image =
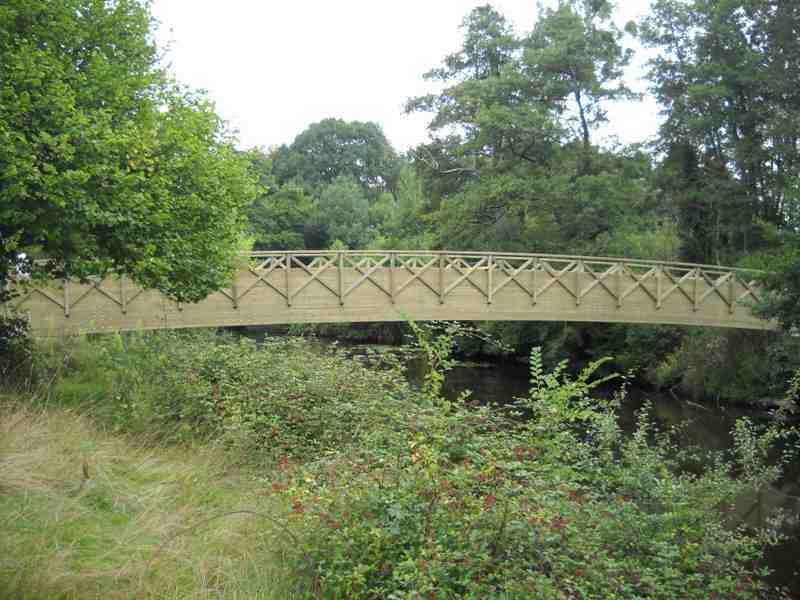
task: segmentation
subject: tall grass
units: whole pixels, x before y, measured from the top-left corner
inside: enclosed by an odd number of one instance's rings
[[[150,440],[119,436],[98,428],[89,415],[62,408],[37,409],[5,399],[0,423],[0,597],[9,599],[240,598],[286,599],[301,596],[288,582],[296,579],[285,564],[281,552],[288,542],[269,519],[281,511],[249,471],[230,467],[231,456],[212,446],[163,446]]]

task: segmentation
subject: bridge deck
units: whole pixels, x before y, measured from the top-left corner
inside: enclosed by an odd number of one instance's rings
[[[437,252],[300,252],[261,252],[248,254],[231,287],[216,293],[196,304],[181,305],[152,290],[143,290],[128,279],[112,276],[86,283],[58,282],[25,286],[12,304],[19,312],[29,315],[35,334],[42,336],[124,330],[302,323],[397,321],[409,316],[419,320],[577,321],[690,325],[770,330],[774,325],[753,315],[749,306],[760,298],[758,288],[743,271],[717,266],[607,258],[527,254]]]

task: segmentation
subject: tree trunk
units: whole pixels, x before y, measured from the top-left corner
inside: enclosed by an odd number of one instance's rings
[[[583,148],[583,157],[579,169],[579,175],[584,175],[589,173],[590,169],[590,162],[591,144],[590,133],[581,94],[580,89],[576,89],[574,93],[575,98],[579,111],[579,115],[581,123]]]

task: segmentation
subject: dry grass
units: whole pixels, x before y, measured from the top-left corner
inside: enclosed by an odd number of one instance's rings
[[[63,409],[35,410],[18,402],[0,400],[0,406],[14,406],[0,412],[0,598],[38,599],[211,598],[248,598],[283,599],[303,596],[289,583],[295,579],[282,561],[280,550],[289,541],[274,520],[281,511],[250,471],[229,466],[230,456],[209,447],[168,448],[102,431],[87,416]]]

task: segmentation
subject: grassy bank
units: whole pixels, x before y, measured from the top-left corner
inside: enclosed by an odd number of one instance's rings
[[[399,364],[365,365],[341,354],[312,352],[301,340],[266,340],[262,345],[208,333],[164,333],[66,341],[36,348],[25,395],[4,399],[0,448],[0,518],[9,534],[0,543],[0,590],[12,598],[125,598],[532,598],[662,598],[766,598],[761,559],[763,549],[776,541],[774,531],[737,529],[726,511],[740,494],[777,478],[780,469],[766,466],[771,445],[785,434],[774,428],[761,432],[748,420],[738,423],[732,453],[702,453],[686,448],[678,434],[658,431],[645,411],[632,438],[622,433],[617,418],[618,399],[600,400],[592,396],[598,364],[571,379],[563,366],[547,373],[537,352],[532,356],[530,395],[503,409],[446,401],[440,394],[457,332],[451,329],[440,335],[418,330],[419,348],[431,369],[422,390],[409,389]]]
[[[232,456],[211,445],[165,446],[145,437],[134,437],[111,433],[88,415],[62,408],[32,408],[29,403],[7,400],[0,420],[0,597],[12,599],[95,598],[251,598],[278,599],[294,597],[287,584],[291,579],[280,552],[285,543],[276,539],[275,530],[259,513],[279,513],[279,509],[247,470],[231,465]]]

